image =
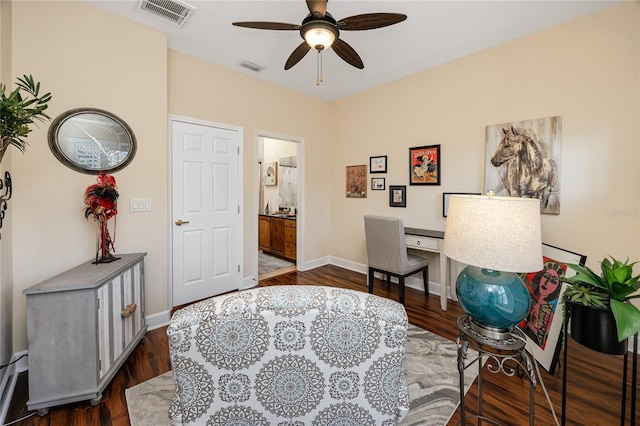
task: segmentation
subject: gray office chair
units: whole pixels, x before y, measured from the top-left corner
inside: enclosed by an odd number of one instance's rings
[[[368,292],[373,294],[374,278],[374,273],[378,272],[386,275],[386,282],[390,284],[390,275],[399,279],[399,301],[404,304],[405,278],[422,271],[425,291],[425,295],[428,295],[428,259],[420,256],[412,250],[407,251],[403,221],[399,218],[364,215],[368,265]]]

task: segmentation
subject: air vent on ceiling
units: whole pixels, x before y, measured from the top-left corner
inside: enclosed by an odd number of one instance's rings
[[[256,72],[260,72],[264,67],[248,61],[244,61],[239,64],[240,66]]]
[[[178,26],[182,27],[186,22],[196,8],[180,0],[139,0],[137,7],[140,11],[159,18]]]

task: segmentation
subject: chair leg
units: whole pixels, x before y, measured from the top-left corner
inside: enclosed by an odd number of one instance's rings
[[[404,305],[405,289],[405,278],[404,276],[400,276],[399,279],[399,299],[400,303]]]
[[[429,290],[428,271],[428,267],[423,270],[423,274],[424,288],[425,296],[429,296]]]
[[[369,268],[368,279],[368,292],[372,294],[373,293],[374,277],[374,273],[373,268]]]

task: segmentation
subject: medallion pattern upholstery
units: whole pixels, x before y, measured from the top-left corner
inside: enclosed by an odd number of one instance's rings
[[[169,416],[173,424],[218,426],[227,425],[274,425],[281,426],[334,425],[358,426],[377,425],[390,426],[399,423],[408,412],[409,398],[404,372],[407,322],[406,311],[402,305],[392,300],[358,291],[318,286],[270,286],[221,295],[189,306],[175,312],[168,327],[169,347],[175,385]]]

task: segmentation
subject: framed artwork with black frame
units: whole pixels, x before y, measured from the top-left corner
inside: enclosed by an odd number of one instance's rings
[[[441,179],[440,165],[441,161],[440,145],[433,145],[429,146],[425,146],[409,148],[409,165],[410,185],[441,185]]]
[[[387,156],[385,155],[383,156],[376,156],[370,157],[370,163],[369,168],[370,173],[387,173]]]
[[[479,193],[465,192],[447,192],[443,193],[443,217],[447,217],[449,201],[451,195],[482,195],[478,192]]]
[[[567,267],[567,263],[586,265],[586,256],[581,254],[543,243],[542,247],[543,261],[543,269],[535,272],[519,274],[529,291],[531,299],[531,307],[528,316],[518,326],[526,336],[527,343],[526,348],[547,372],[553,375],[558,362],[561,345],[561,333],[563,321],[563,315],[560,301],[568,284],[561,282],[562,276],[574,276],[576,272]]]
[[[371,178],[371,189],[374,190],[385,190],[386,185],[385,184],[385,178]]]
[[[402,185],[389,185],[389,207],[406,207],[406,186]]]

